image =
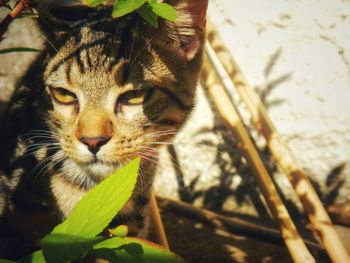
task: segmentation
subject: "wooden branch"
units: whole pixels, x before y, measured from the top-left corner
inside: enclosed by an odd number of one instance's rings
[[[274,216],[279,223],[281,234],[290,253],[295,263],[300,263],[315,262],[315,261],[299,234],[283,203],[251,139],[230,98],[226,91],[223,87],[207,55],[206,54],[204,66],[201,73],[201,79],[217,109],[223,119],[226,123],[238,143],[237,144],[238,148],[247,161],[271,211]]]
[[[159,211],[159,210],[155,196],[154,192],[152,191],[150,198],[150,211],[152,224],[154,227],[154,231],[155,242],[161,245],[167,249],[169,249],[169,245],[165,232],[164,228]]]
[[[237,218],[230,217],[218,214],[214,212],[201,208],[194,207],[193,205],[183,202],[172,200],[157,196],[157,202],[160,208],[166,212],[184,216],[190,219],[210,226],[219,229],[223,230],[236,235],[240,235],[270,243],[284,246],[283,239],[277,227],[275,228],[265,226]],[[318,244],[309,240],[304,240],[308,247],[319,254],[321,256],[327,256],[325,250]]]
[[[291,182],[305,210],[314,229],[320,238],[331,258],[333,262],[350,262],[350,258],[334,228],[328,215],[310,181],[302,169],[297,157],[293,154],[289,147],[277,131],[268,115],[264,106],[253,89],[247,82],[234,58],[227,49],[219,34],[215,29],[213,25],[208,20],[208,41],[213,48],[217,56],[229,75],[237,90],[251,114],[254,123],[258,130],[262,133],[266,140],[269,148],[277,164],[280,166]]]
[[[16,5],[10,12],[0,23],[0,42],[3,38],[3,34],[7,31],[8,27],[12,22],[22,11],[27,5],[28,7],[29,0],[20,0]],[[5,4],[5,1],[4,2]]]

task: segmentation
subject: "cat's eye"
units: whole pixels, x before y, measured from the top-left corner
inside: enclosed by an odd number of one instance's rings
[[[120,96],[118,100],[118,104],[129,105],[139,105],[143,103],[149,96],[150,92],[148,89],[142,89],[138,90],[132,90],[125,93]]]
[[[73,104],[77,102],[77,98],[75,94],[68,90],[63,88],[56,88],[50,87],[50,91],[53,98],[57,103],[65,105],[69,105]]]

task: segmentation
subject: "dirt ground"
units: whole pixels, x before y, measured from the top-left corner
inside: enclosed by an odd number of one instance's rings
[[[161,212],[165,229],[167,235],[171,250],[183,257],[189,263],[259,263],[266,262],[275,263],[287,263],[292,261],[288,251],[282,242],[277,242],[269,238],[262,239],[256,236],[236,234],[238,233],[230,230],[230,232],[214,228],[213,226],[199,222],[188,216],[167,209],[161,201],[160,203]],[[350,230],[346,227],[335,225],[337,231],[346,247],[347,251],[350,251]],[[270,220],[253,218],[246,219],[248,217],[234,215],[233,218],[245,219],[249,222],[257,223],[267,227],[277,229],[277,224]],[[324,263],[331,262],[324,250],[322,251],[309,247],[310,251],[318,263]],[[303,237],[311,241],[315,242],[312,236],[304,230],[302,233]]]

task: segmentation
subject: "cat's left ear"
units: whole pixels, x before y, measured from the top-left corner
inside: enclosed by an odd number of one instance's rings
[[[177,45],[178,50],[180,51],[180,55],[184,56],[187,60],[191,60],[202,50],[205,40],[205,36],[206,16],[208,4],[208,0],[169,0],[163,1],[171,5],[175,8],[177,15],[175,24],[166,20],[166,25],[169,37],[174,41],[173,45]]]
[[[85,5],[83,0],[47,0],[43,1],[33,0],[33,5],[38,12],[39,16],[39,20],[38,20],[40,28],[45,32],[47,36],[54,38],[59,38],[63,34],[69,31],[73,28],[83,23],[95,15],[102,13],[102,8],[92,8]]]

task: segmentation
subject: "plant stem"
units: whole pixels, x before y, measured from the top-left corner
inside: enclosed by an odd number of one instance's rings
[[[169,245],[164,228],[162,220],[160,214],[155,195],[153,191],[152,191],[150,199],[150,206],[152,225],[153,223],[155,233],[154,233],[157,243],[161,245],[167,249],[169,249]]]
[[[0,23],[0,42],[3,38],[3,34],[7,31],[8,27],[12,22],[22,11],[29,3],[29,0],[22,0],[18,2],[17,2],[16,6],[13,9]],[[6,0],[0,0],[0,6],[1,6],[7,2]]]

